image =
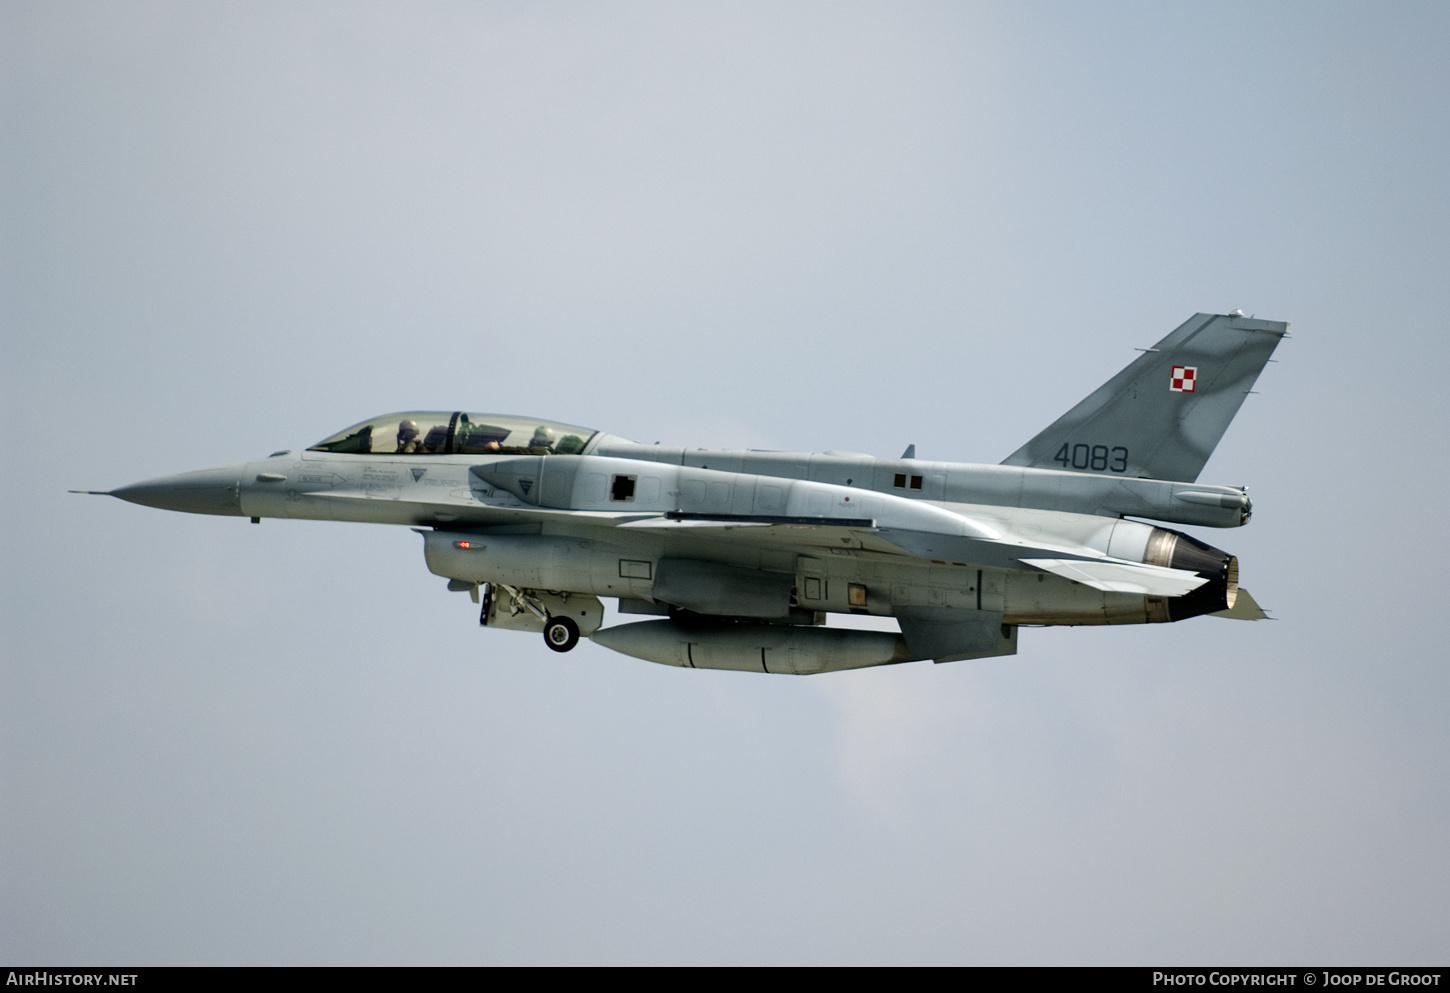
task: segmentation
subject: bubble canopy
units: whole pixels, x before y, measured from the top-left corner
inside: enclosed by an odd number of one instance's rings
[[[418,411],[388,414],[356,424],[310,447],[310,451],[356,454],[398,455],[430,455],[445,454],[490,455],[494,454],[563,455],[580,454],[598,432],[588,428],[514,416],[453,411]]]

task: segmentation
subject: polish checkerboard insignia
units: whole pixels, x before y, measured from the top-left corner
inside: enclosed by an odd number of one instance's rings
[[[1171,372],[1170,391],[1192,393],[1196,391],[1197,368],[1188,366],[1173,366]]]

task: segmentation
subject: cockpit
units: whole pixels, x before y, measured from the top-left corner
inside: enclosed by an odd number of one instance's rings
[[[461,454],[468,455],[573,455],[581,453],[598,432],[588,428],[504,415],[430,411],[394,413],[359,423],[311,447],[310,451],[356,454],[411,455]]]

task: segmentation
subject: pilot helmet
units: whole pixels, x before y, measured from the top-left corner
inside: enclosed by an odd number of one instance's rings
[[[418,437],[419,429],[416,421],[410,420],[406,420],[401,422],[399,426],[397,439],[399,444],[404,444]]]

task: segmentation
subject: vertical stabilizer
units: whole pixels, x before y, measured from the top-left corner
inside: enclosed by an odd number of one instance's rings
[[[1234,315],[1196,314],[1006,459],[1002,464],[1191,482],[1196,479],[1289,325]]]

